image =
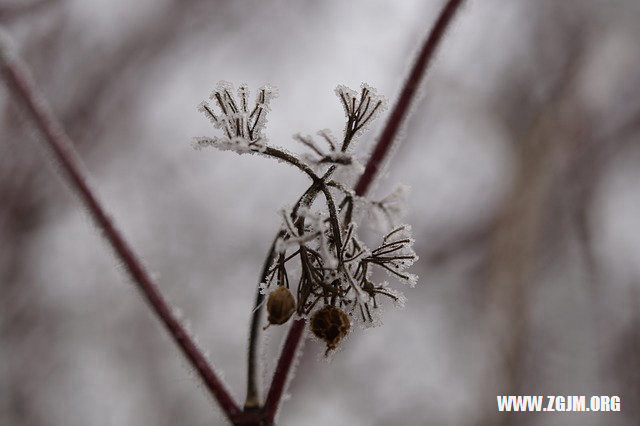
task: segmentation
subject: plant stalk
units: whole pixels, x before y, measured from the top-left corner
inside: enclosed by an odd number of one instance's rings
[[[380,171],[401,126],[405,122],[411,106],[415,100],[417,92],[435,52],[452,20],[464,0],[448,0],[439,15],[433,27],[426,38],[406,80],[398,99],[393,108],[362,174],[355,187],[356,195],[363,196],[371,186],[375,178]],[[288,332],[271,385],[264,408],[267,418],[273,421],[281,401],[282,392],[293,363],[294,357],[301,339],[306,322],[302,317],[295,320]]]
[[[45,144],[52,152],[62,171],[63,178],[72,189],[76,192],[92,218],[100,229],[118,258],[125,266],[130,276],[168,332],[201,378],[209,391],[217,401],[225,414],[231,420],[240,413],[240,409],[200,349],[183,326],[136,254],[116,227],[90,186],[81,160],[74,148],[71,140],[48,106],[45,100],[37,91],[27,66],[11,52],[7,40],[0,40],[0,64],[5,82],[15,100],[24,106],[30,118],[43,135]]]

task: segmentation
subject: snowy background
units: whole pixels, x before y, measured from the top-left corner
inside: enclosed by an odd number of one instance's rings
[[[631,425],[640,423],[640,249],[640,3],[633,1],[476,0],[466,3],[443,42],[389,168],[372,193],[382,197],[400,181],[412,187],[406,221],[412,225],[420,260],[412,269],[421,276],[416,289],[404,289],[409,301],[405,309],[386,308],[383,327],[354,331],[329,364],[321,359],[322,346],[309,339],[279,418],[283,425],[445,425],[504,424]],[[443,1],[256,1],[234,2],[194,0],[0,0],[0,18],[83,157],[100,197],[173,303],[178,306],[237,398],[243,398],[248,325],[258,273],[280,220],[276,209],[295,201],[308,182],[298,171],[266,159],[191,148],[192,137],[217,134],[196,108],[221,79],[255,88],[268,82],[280,88],[265,131],[274,144],[297,150],[290,135],[328,128],[338,135],[344,126],[342,108],[332,90],[340,83],[355,88],[366,81],[393,102],[417,48],[432,24]],[[4,87],[0,91],[0,425],[224,425],[222,416],[131,283],[68,187],[53,172],[55,166]],[[495,396],[500,394],[621,395],[622,413],[498,415]],[[265,378],[270,374],[283,331],[273,327],[266,334],[264,354]],[[373,143],[384,114],[360,140],[364,150]]]

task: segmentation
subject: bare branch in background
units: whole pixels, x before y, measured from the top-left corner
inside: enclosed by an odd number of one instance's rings
[[[22,1],[4,2],[0,3],[0,22],[8,22],[27,17],[44,9],[59,4],[60,0],[34,0],[30,1]]]

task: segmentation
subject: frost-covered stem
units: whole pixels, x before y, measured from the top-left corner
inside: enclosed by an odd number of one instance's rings
[[[290,371],[294,361],[298,346],[303,335],[306,322],[306,320],[302,318],[294,320],[289,330],[279,359],[273,377],[272,381],[263,410],[266,418],[271,423],[274,421]]]
[[[294,156],[286,152],[276,148],[272,147],[266,147],[263,152],[264,154],[281,160],[297,168],[306,174],[315,182],[320,179],[313,171],[310,167],[300,161]]]
[[[325,197],[330,216],[330,221],[332,229],[332,233],[334,238],[336,249],[338,261],[341,262],[342,260],[342,238],[340,228],[340,222],[338,216],[338,214],[333,197],[327,185],[323,181],[322,187],[322,191]]]
[[[171,336],[203,380],[206,386],[218,402],[227,417],[231,420],[240,413],[239,407],[218,377],[206,358],[186,331],[138,258],[115,226],[89,185],[81,161],[74,148],[71,140],[50,110],[42,96],[37,93],[26,65],[5,49],[9,48],[4,40],[0,40],[0,64],[5,82],[14,98],[24,105],[28,114],[43,135],[45,142],[62,168],[63,176],[71,188],[75,190],[97,225],[102,231],[118,257],[122,261],[134,282],[147,300],[152,309],[163,323]]]
[[[257,357],[259,337],[261,330],[260,321],[264,307],[264,297],[258,286],[255,299],[250,326],[249,343],[247,363],[247,390],[245,404],[245,409],[253,410],[259,407],[260,403],[260,397],[257,382],[257,378],[259,374],[259,366],[257,362]],[[313,172],[307,174],[315,181],[300,198],[293,209],[293,214],[296,214],[300,207],[310,205],[322,189],[328,191],[325,182],[337,168],[332,165],[327,172],[319,179]],[[277,240],[284,235],[282,231],[277,234],[266,258],[261,275],[260,283],[265,282],[270,268],[275,257],[275,245]],[[297,167],[296,163],[291,164]],[[269,151],[269,155],[274,154]]]
[[[321,190],[323,185],[326,185],[326,181],[329,179],[336,169],[335,164],[327,170],[323,176],[316,180],[314,182],[305,192],[299,199],[296,204],[292,210],[292,216],[297,216],[298,211],[302,207],[307,207],[311,206],[318,194]]]
[[[463,0],[448,0],[424,43],[407,79],[397,102],[388,118],[382,133],[365,167],[365,171],[356,184],[355,191],[357,195],[364,195],[367,191],[379,171],[384,160],[417,92],[428,65],[443,35]],[[283,388],[293,363],[294,356],[307,320],[301,318],[294,321],[287,335],[285,344],[281,353],[264,409],[268,414],[268,418],[273,420],[281,399]],[[343,145],[348,146],[350,139],[349,137]],[[323,185],[326,180],[330,176],[323,176]]]
[[[363,173],[356,184],[355,191],[357,195],[364,195],[380,170],[398,132],[407,116],[412,103],[415,98],[425,73],[438,45],[455,14],[464,0],[448,0],[441,11],[437,20],[425,41],[415,61],[396,103],[391,112]]]
[[[245,411],[250,410],[258,409],[261,403],[257,380],[259,369],[257,357],[259,336],[261,329],[260,319],[262,318],[261,311],[265,296],[258,288],[255,300],[255,307],[251,318],[248,353],[247,378],[247,392],[244,407]],[[261,275],[261,282],[266,281],[271,266],[275,257],[275,251],[276,243],[283,234],[283,232],[279,232],[273,242],[264,263]]]

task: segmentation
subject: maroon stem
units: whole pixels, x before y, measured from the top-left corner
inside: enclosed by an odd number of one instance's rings
[[[294,320],[289,330],[277,365],[274,374],[264,407],[264,414],[269,424],[273,423],[288,377],[289,372],[293,364],[297,348],[301,339],[304,334],[304,330],[306,323],[306,319],[300,318]]]
[[[43,134],[46,143],[61,166],[68,184],[75,190],[119,258],[125,265],[133,280],[176,343],[198,373],[227,416],[231,420],[240,413],[240,409],[198,347],[180,323],[149,274],[109,217],[90,188],[80,159],[73,147],[72,141],[36,91],[27,68],[18,58],[11,57],[11,52],[5,52],[9,47],[0,39],[0,63],[5,81],[16,101],[23,103],[30,117]]]
[[[401,126],[407,117],[411,105],[415,98],[426,71],[443,36],[463,0],[449,0],[441,11],[437,20],[424,43],[417,57],[409,75],[395,104],[388,118],[378,141],[368,161],[366,166],[355,187],[356,195],[364,195],[379,172]]]
[[[406,118],[428,66],[446,30],[459,7],[465,0],[448,0],[423,45],[419,53],[397,101],[389,116],[379,139],[367,163],[364,171],[357,183],[355,189],[357,195],[364,195],[379,172],[383,163],[402,124]],[[264,408],[265,416],[270,422],[274,420],[294,357],[296,351],[303,334],[306,320],[301,318],[294,321],[288,332],[272,381]]]

